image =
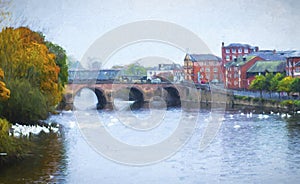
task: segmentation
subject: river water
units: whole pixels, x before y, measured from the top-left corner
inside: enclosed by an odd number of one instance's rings
[[[51,116],[50,121],[55,121],[63,126],[60,134],[43,134],[35,139],[40,144],[36,149],[34,157],[0,169],[0,183],[106,183],[110,184],[119,183],[204,183],[300,183],[300,116],[290,117],[274,113],[270,114],[264,114],[247,111],[243,112],[239,110],[216,111],[212,114],[210,109],[200,109],[197,113],[198,118],[192,135],[185,145],[179,150],[168,158],[151,164],[136,166],[129,164],[122,164],[104,157],[88,144],[77,124],[77,118],[73,112],[67,111],[55,116]],[[163,122],[149,131],[135,131],[125,127],[116,120],[115,112],[107,110],[97,112],[109,132],[115,137],[130,144],[139,145],[149,145],[157,143],[171,135],[178,125],[178,119],[182,114],[179,108],[168,109]],[[203,150],[199,150],[199,143],[206,127],[211,117],[217,113],[221,113],[223,122],[213,141]],[[142,117],[150,114],[146,110],[136,110],[133,115]]]

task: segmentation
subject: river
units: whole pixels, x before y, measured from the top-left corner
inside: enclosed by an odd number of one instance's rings
[[[214,183],[300,183],[300,117],[287,117],[276,113],[266,114],[236,110],[230,110],[211,113],[211,109],[201,109],[197,113],[198,118],[193,133],[184,146],[172,155],[163,160],[148,164],[137,166],[110,160],[97,152],[87,142],[76,122],[78,118],[71,111],[65,111],[58,115],[51,116],[50,120],[62,124],[61,134],[43,134],[36,138],[40,146],[35,151],[35,156],[5,168],[0,168],[0,183],[104,183],[112,184],[127,183]],[[171,135],[178,125],[178,120],[181,110],[177,108],[170,108],[167,112],[163,122],[148,131],[140,131],[132,130],[115,120],[115,112],[107,110],[97,112],[109,132],[116,138],[133,145],[149,145],[157,143]],[[216,113],[221,113],[223,122],[214,139],[205,149],[199,151],[199,143],[209,120]],[[136,110],[133,115],[142,117],[150,115],[146,110]],[[194,115],[195,111],[190,113]]]

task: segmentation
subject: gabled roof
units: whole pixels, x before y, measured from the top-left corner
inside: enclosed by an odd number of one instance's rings
[[[266,61],[258,60],[260,61],[256,61],[256,63],[247,70],[247,73],[258,73],[267,72],[283,72],[285,71],[285,67],[286,63],[285,61]]]
[[[264,50],[266,51],[261,51],[255,52],[248,54],[251,56],[258,56],[265,60],[272,61],[281,61],[286,60],[286,55],[279,53],[274,52],[276,53],[273,52],[275,51]]]
[[[194,62],[203,61],[221,61],[221,58],[218,57],[212,54],[187,54],[185,58],[190,60]]]
[[[226,68],[235,66],[236,67],[241,66],[245,64],[251,60],[257,57],[258,56],[245,56],[243,57],[239,57],[235,59],[237,60],[233,60],[225,64],[225,66]]]

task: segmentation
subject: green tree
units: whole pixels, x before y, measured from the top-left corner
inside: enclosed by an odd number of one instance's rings
[[[271,91],[277,91],[279,94],[279,98],[280,96],[280,91],[278,91],[278,85],[279,81],[281,81],[284,77],[284,75],[280,73],[276,73],[276,75],[271,79],[269,89]]]
[[[63,48],[58,45],[48,41],[45,43],[51,54],[52,52],[55,56],[55,61],[56,65],[58,65],[60,69],[58,76],[59,80],[59,82],[64,88],[64,86],[68,81],[68,72],[67,57],[66,52]]]
[[[291,90],[292,92],[291,87],[291,85],[294,79],[290,76],[288,76],[284,77],[280,82],[279,80],[278,87],[278,91],[282,92],[286,92],[288,95],[289,97]]]
[[[266,77],[262,75],[256,75],[254,80],[251,83],[249,88],[255,90],[259,90],[260,92],[260,98],[262,98],[262,91],[266,89],[267,88],[266,81]]]
[[[11,122],[14,123],[29,124],[33,124],[39,121],[39,120],[43,120],[47,118],[48,114],[47,102],[47,98],[43,95],[40,89],[31,85],[29,81],[25,79],[14,79],[8,82],[8,86],[11,90],[11,97],[7,101],[3,102],[3,107],[2,112],[3,116]]]
[[[290,88],[291,86],[291,91],[293,92],[297,92],[300,96],[300,78],[295,78],[292,82]]]
[[[265,75],[266,81],[266,89],[269,93],[271,98],[271,95],[273,91],[271,87],[271,82],[274,77],[274,74],[272,73],[268,73]]]
[[[135,63],[128,65],[124,71],[125,75],[132,76],[143,76],[147,75],[147,69],[139,64],[140,63]]]

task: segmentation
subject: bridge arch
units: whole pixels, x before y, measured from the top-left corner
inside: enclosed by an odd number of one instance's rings
[[[181,105],[181,101],[179,92],[176,87],[172,86],[170,86],[162,88],[168,93],[164,93],[164,98],[167,104],[167,107],[180,107]]]
[[[104,92],[102,89],[95,88],[94,91],[97,97],[98,102],[96,106],[97,109],[104,109],[107,104],[107,102],[108,102]]]
[[[133,109],[138,109],[142,107],[144,102],[144,95],[142,91],[143,90],[137,89],[139,88],[132,86],[134,87],[130,87],[128,88],[129,90],[129,101],[134,101],[134,103],[130,106],[132,110]]]
[[[101,109],[105,108],[105,106],[107,105],[107,101],[108,102],[106,97],[105,94],[104,90],[97,88],[85,87],[83,87],[81,88],[77,90],[76,89],[75,96],[73,97],[80,96],[81,96],[82,91],[84,90],[88,90],[92,91],[96,95],[97,101],[96,107],[97,109]]]

